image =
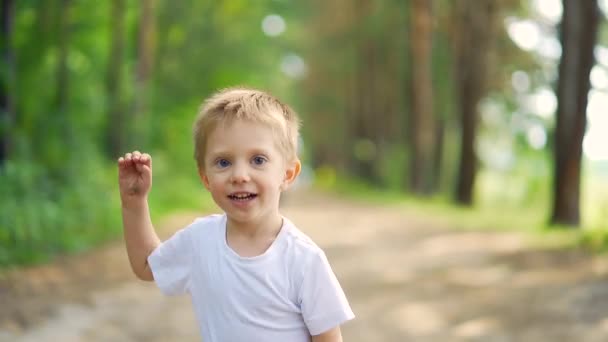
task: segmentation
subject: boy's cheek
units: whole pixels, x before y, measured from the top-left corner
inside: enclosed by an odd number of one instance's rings
[[[203,171],[199,169],[199,177],[204,186],[209,190],[210,188],[210,182],[209,178],[206,173],[202,172]]]
[[[212,191],[213,191],[215,187],[207,180],[208,181],[203,181],[203,184],[207,190],[211,192]]]

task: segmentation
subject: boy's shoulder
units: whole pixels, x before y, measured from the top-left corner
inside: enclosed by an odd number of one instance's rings
[[[221,229],[224,219],[223,215],[217,214],[212,214],[207,216],[199,217],[195,218],[192,223],[183,228],[183,231],[190,235],[190,234],[197,235],[203,233],[209,233],[210,230],[217,230]]]
[[[294,224],[289,220],[285,218],[287,222],[286,226],[287,228],[285,236],[286,244],[288,249],[293,253],[295,257],[302,258],[307,258],[324,255],[323,250],[306,234],[302,231]]]

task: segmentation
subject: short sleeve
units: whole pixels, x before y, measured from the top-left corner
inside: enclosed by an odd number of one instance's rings
[[[335,275],[332,270],[326,257],[322,251],[318,251],[313,257],[304,273],[304,277],[300,291],[300,304],[303,318],[311,335],[317,335],[327,331],[355,317],[352,311],[344,293]]]
[[[188,229],[183,229],[178,231],[170,238],[158,246],[148,257],[148,261],[154,277],[154,281],[163,293],[167,295],[172,295],[183,294],[189,290],[190,276],[191,278],[192,243],[188,237]]]

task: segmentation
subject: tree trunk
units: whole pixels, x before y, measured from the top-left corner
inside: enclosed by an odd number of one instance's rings
[[[55,96],[55,107],[60,113],[65,114],[67,110],[68,102],[68,90],[69,72],[67,63],[69,50],[69,36],[70,32],[69,23],[69,10],[70,0],[61,0],[58,23],[58,61],[56,73],[56,84],[57,86]]]
[[[376,116],[374,104],[374,87],[378,86],[375,79],[377,54],[377,48],[371,36],[369,28],[370,14],[374,7],[374,0],[359,0],[356,10],[356,17],[358,21],[356,44],[355,83],[355,106],[353,110],[352,130],[353,144],[352,148],[353,162],[353,170],[356,176],[372,183],[380,183],[376,166],[377,156],[377,140],[374,135],[377,131],[376,126],[379,120]]]
[[[372,121],[375,121],[373,110],[373,91],[373,66],[375,55],[374,48],[370,40],[364,37],[359,50],[358,77],[357,81],[358,89],[358,103],[356,111],[355,132],[355,154],[357,175],[366,181],[375,182],[376,180],[374,165],[375,155],[375,141],[372,135],[374,129]]]
[[[115,158],[125,152],[125,128],[126,118],[122,96],[122,87],[123,59],[125,43],[125,0],[112,0],[111,21],[111,43],[106,82],[106,86],[108,109],[106,129],[106,141],[105,146],[108,157]]]
[[[310,46],[310,51],[315,51],[307,58],[310,64],[304,84],[307,102],[310,101],[311,115],[303,130],[314,134],[307,135],[306,145],[305,149],[311,151],[312,167],[330,166],[335,167],[339,173],[347,173],[352,170],[352,164],[351,153],[353,145],[352,140],[352,132],[350,125],[353,119],[355,93],[354,89],[356,73],[343,74],[344,66],[333,63],[326,63],[328,59],[342,60],[346,65],[350,64],[354,54],[350,45],[351,40],[341,39],[335,39],[353,30],[357,21],[355,15],[355,5],[349,0],[325,1],[315,0],[309,3],[310,8],[315,8],[316,12],[309,23],[313,35],[320,38]],[[331,49],[327,48],[328,41],[332,41]],[[334,89],[331,93],[327,93],[327,88]]]
[[[554,169],[552,224],[578,225],[580,220],[579,206],[580,192],[580,176],[582,152],[582,144],[586,127],[586,117],[587,99],[590,86],[589,74],[594,62],[594,49],[598,32],[600,13],[596,0],[563,0],[564,11],[561,28],[562,55],[559,67],[559,78],[557,88],[558,104],[554,156],[555,160]]]
[[[477,157],[475,151],[475,141],[477,133],[478,112],[477,107],[479,102],[485,94],[488,69],[487,53],[496,35],[494,31],[496,18],[498,13],[498,4],[493,0],[461,0],[454,3],[456,22],[454,36],[456,62],[455,69],[457,93],[460,116],[461,135],[460,156],[455,201],[462,205],[472,205],[475,179],[477,168]]]
[[[44,161],[47,165],[50,178],[56,179],[63,184],[67,183],[72,177],[69,173],[73,170],[66,168],[66,159],[75,155],[73,150],[76,146],[75,138],[73,132],[72,122],[69,116],[69,76],[68,59],[70,43],[71,7],[71,0],[62,0],[58,3],[57,32],[57,61],[55,73],[55,91],[52,106],[55,118],[48,121],[48,131],[52,138],[64,147],[59,154],[51,154],[47,155],[50,159]],[[39,142],[45,144],[44,139]]]
[[[14,54],[12,46],[12,36],[14,17],[14,9],[15,2],[11,0],[2,0],[0,23],[0,56],[3,67],[0,83],[0,168],[4,165],[5,161],[10,157],[11,143],[11,130],[15,121],[15,65]]]
[[[432,170],[433,187],[432,190],[434,192],[438,191],[440,187],[440,181],[442,177],[442,169],[444,149],[445,131],[445,122],[441,119],[437,118],[435,128],[435,136],[433,153]]]
[[[137,67],[135,80],[134,119],[135,129],[141,145],[145,145],[147,139],[146,135],[148,133],[142,129],[147,126],[143,123],[148,115],[148,100],[149,84],[153,63],[153,59],[155,47],[155,0],[142,0],[139,22],[138,39]]]
[[[411,15],[410,19],[411,27],[410,34],[411,70],[410,86],[411,94],[411,137],[410,190],[420,195],[429,195],[434,187],[433,170],[435,134],[435,121],[433,111],[432,57],[432,0],[412,0],[411,5]]]

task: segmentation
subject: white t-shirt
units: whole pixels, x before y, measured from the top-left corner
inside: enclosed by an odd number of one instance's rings
[[[284,217],[283,225],[275,240],[265,253],[254,257],[241,257],[226,244],[226,215],[212,215],[197,219],[189,226],[179,231],[153,251],[148,260],[156,283],[163,293],[170,295],[186,293],[190,294],[202,337],[205,342],[270,341],[285,342],[310,341],[310,335],[318,335],[355,317],[323,251],[308,237]]]

